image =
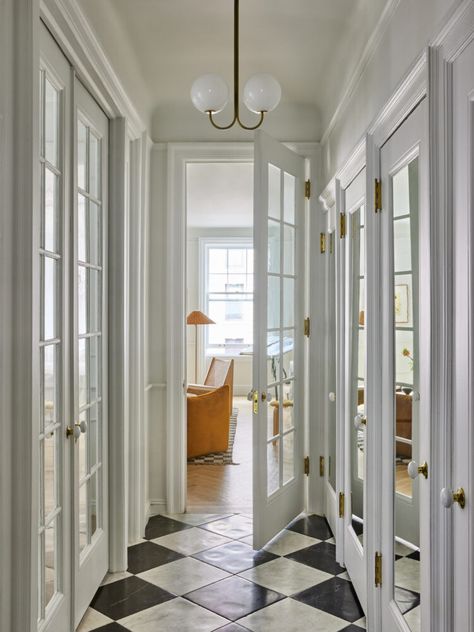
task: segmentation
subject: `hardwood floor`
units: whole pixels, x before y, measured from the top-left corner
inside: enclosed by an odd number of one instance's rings
[[[234,461],[239,465],[188,465],[187,500],[187,511],[195,513],[214,513],[229,512],[252,513],[252,404],[243,397],[234,397],[234,405],[239,409],[233,455]]]

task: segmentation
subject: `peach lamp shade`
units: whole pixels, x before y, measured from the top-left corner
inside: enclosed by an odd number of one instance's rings
[[[215,322],[202,312],[198,310],[194,310],[188,314],[186,321],[188,325],[195,325],[195,383],[197,383],[197,364],[198,360],[197,347],[197,325],[215,324]]]

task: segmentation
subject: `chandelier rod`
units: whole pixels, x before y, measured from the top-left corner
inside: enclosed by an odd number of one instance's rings
[[[220,130],[225,130],[229,129],[237,122],[243,129],[251,131],[257,129],[262,124],[266,112],[262,110],[258,123],[254,126],[247,126],[240,121],[239,106],[239,0],[234,0],[234,117],[230,124],[222,126],[216,123],[213,118],[213,110],[207,110],[210,122],[216,128]]]

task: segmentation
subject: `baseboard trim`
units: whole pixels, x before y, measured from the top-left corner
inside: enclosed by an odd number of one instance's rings
[[[152,516],[161,514],[166,513],[166,499],[150,499],[146,505],[146,513],[147,521]]]

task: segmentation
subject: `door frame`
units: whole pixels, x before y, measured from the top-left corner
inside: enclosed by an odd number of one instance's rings
[[[10,452],[5,463],[11,463],[12,478],[11,497],[11,558],[16,563],[6,564],[1,574],[9,570],[10,575],[5,584],[10,590],[10,605],[1,611],[2,623],[6,629],[37,630],[37,607],[36,536],[37,531],[36,476],[38,457],[34,404],[38,399],[39,382],[31,361],[36,345],[34,314],[38,313],[39,288],[33,263],[39,222],[38,97],[40,17],[45,23],[79,77],[111,121],[111,136],[117,121],[124,138],[128,132],[146,148],[148,143],[146,128],[75,2],[71,0],[31,0],[30,2],[12,3],[5,8],[16,28],[11,36],[12,58],[6,62],[14,65],[14,83],[12,78],[11,102],[14,112],[15,152],[11,148],[14,142],[7,137],[7,149],[12,155],[9,169],[15,186],[8,195],[9,204],[15,209],[15,220],[7,226],[12,238],[13,252],[4,252],[9,264],[15,271],[15,283],[7,288],[14,317],[11,328],[13,346],[9,357],[12,392],[7,403],[17,419],[6,443]],[[122,224],[124,241],[113,242],[110,232],[109,266],[121,262],[114,280],[116,293],[109,283],[109,312],[123,313],[123,318],[113,323],[109,321],[110,363],[123,373],[128,365],[127,314],[125,309],[129,280],[128,261],[125,257],[130,241],[127,198],[119,195],[124,178],[125,150],[116,164],[110,167],[110,188],[117,191],[109,205],[114,215],[114,225]],[[129,496],[128,457],[130,448],[139,451],[140,462],[145,463],[145,446],[129,446],[127,419],[129,412],[118,406],[109,448],[109,503],[110,569],[125,570],[127,565],[126,554],[129,536],[124,500]],[[111,404],[119,391],[111,373],[109,379],[109,399]],[[147,210],[146,194],[133,201],[146,216]],[[137,309],[138,320],[143,323],[145,298],[143,291]],[[140,190],[146,191],[146,179],[140,177]],[[147,172],[147,165],[141,164],[142,174]],[[6,79],[7,85],[11,75],[8,69]],[[147,509],[143,506],[140,510],[144,516]],[[109,414],[114,414],[110,405]]]
[[[186,188],[186,163],[191,162],[254,162],[253,142],[224,142],[168,143],[166,147],[167,155],[167,239],[168,249],[166,279],[167,298],[166,401],[166,508],[168,513],[183,513],[186,508],[187,480],[186,463],[186,335]],[[308,178],[310,174],[318,174],[319,162],[319,143],[284,143],[291,149],[306,158],[310,164]],[[311,209],[316,203],[316,196],[312,196]],[[182,326],[174,325],[182,322]],[[174,253],[171,259],[170,252]]]

